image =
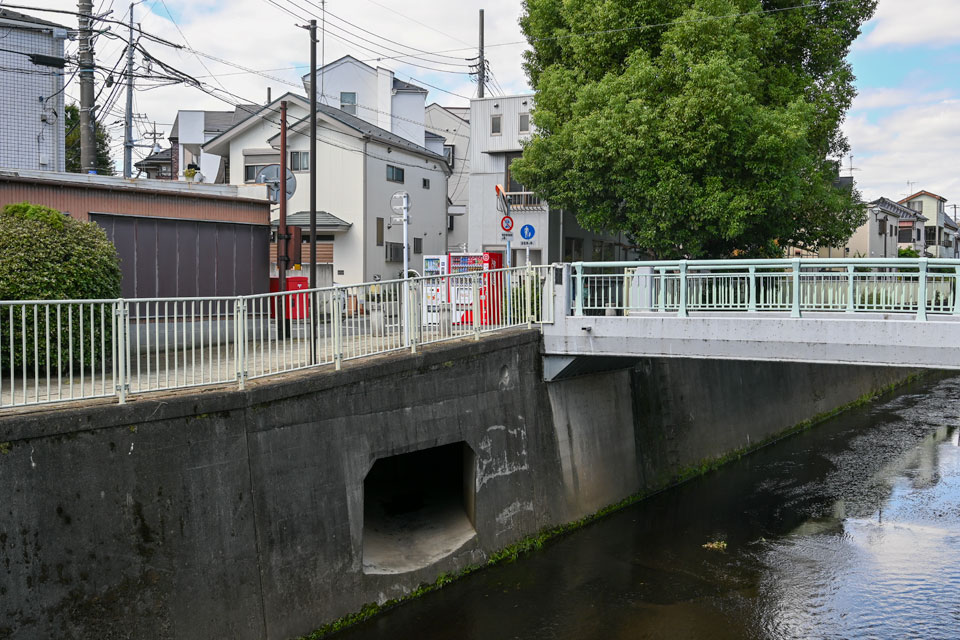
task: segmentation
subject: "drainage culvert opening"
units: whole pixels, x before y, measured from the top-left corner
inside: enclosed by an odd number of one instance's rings
[[[475,459],[472,449],[464,442],[378,459],[364,479],[363,567],[365,573],[401,573],[425,567],[449,555],[475,537],[474,514]]]

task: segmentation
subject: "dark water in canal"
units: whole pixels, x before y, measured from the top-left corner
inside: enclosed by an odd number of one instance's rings
[[[656,496],[561,539],[513,563],[485,570],[339,634],[338,638],[482,639],[801,638],[921,638],[927,640],[960,639],[960,377],[915,384],[898,396],[861,408],[744,458],[702,478]],[[726,550],[704,549],[704,543],[726,542]]]

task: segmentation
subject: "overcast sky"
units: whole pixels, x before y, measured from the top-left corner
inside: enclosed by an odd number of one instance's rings
[[[880,0],[878,11],[855,44],[851,57],[860,93],[844,127],[853,146],[854,177],[867,200],[884,195],[897,200],[911,190],[928,189],[960,204],[960,0]],[[520,62],[525,45],[517,23],[522,8],[519,0],[461,0],[453,3],[434,0],[327,0],[328,31],[322,57],[329,62],[347,53],[397,72],[398,77],[429,87],[428,103],[463,104],[477,92],[466,67],[476,52],[479,8],[485,8],[487,54],[498,88],[508,95],[529,90]],[[310,58],[307,33],[295,25],[320,15],[320,0],[144,0],[134,8],[135,18],[145,31],[177,43],[188,42],[195,50],[274,76],[270,79],[219,62],[145,40],[141,42],[154,56],[210,84],[253,102],[264,102],[268,85],[276,92],[303,90],[299,80]],[[193,88],[175,86],[137,92],[135,112],[144,113],[166,133],[178,109],[228,109],[232,107]],[[112,67],[122,55],[123,43],[104,36],[97,41],[98,64]],[[120,0],[94,0],[98,12],[113,11],[109,17],[126,21],[128,5]],[[75,0],[40,0],[36,6],[76,11]],[[440,54],[398,59],[391,57],[412,49]],[[110,124],[122,117],[123,97],[105,120]],[[120,158],[122,127],[114,124],[115,157]],[[67,95],[75,99],[79,91],[75,82],[69,85]],[[73,16],[42,15],[69,24]],[[76,52],[76,43],[68,44],[68,53]],[[395,42],[384,41],[361,28]],[[19,4],[18,0],[7,0],[2,4]],[[278,6],[300,16],[298,20]]]

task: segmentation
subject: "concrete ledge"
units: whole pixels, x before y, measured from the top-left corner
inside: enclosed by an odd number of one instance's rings
[[[959,325],[950,315],[925,322],[893,319],[881,314],[870,317],[850,314],[809,315],[802,318],[761,314],[738,314],[717,316],[695,316],[569,317],[544,331],[544,354],[557,356],[658,357],[836,364],[856,364],[943,369],[960,369],[960,348],[957,343]]]

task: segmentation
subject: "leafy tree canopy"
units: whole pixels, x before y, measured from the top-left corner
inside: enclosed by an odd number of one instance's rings
[[[782,0],[526,0],[521,25],[532,46],[524,65],[536,92],[535,135],[511,169],[520,181],[556,205],[574,210],[581,224],[589,229],[627,232],[639,245],[658,257],[719,257],[733,255],[780,255],[782,245],[810,248],[840,245],[866,217],[857,192],[834,188],[840,159],[850,148],[839,127],[855,94],[852,71],[845,57],[863,22],[873,14],[876,0]]]
[[[65,145],[66,151],[65,166],[67,172],[80,173],[84,172],[81,167],[81,152],[79,107],[74,104],[65,106],[66,117],[65,122],[66,138]],[[98,122],[95,126],[96,150],[96,156],[95,167],[100,175],[115,175],[114,165],[110,152],[110,135]]]

